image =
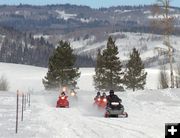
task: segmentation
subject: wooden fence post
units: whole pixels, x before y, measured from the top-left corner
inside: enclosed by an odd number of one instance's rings
[[[31,100],[30,96],[30,92],[29,95],[29,108],[30,106],[30,101],[31,103],[30,99]]]
[[[24,109],[24,94],[22,92],[22,110],[21,121],[23,121],[23,117]]]
[[[24,94],[24,110],[26,110],[26,94]]]
[[[26,103],[28,104],[29,96],[28,92],[27,95],[26,93],[27,97]]]
[[[16,133],[18,133],[18,112],[19,100],[19,91],[17,89],[17,99],[16,103],[17,101],[16,112]]]

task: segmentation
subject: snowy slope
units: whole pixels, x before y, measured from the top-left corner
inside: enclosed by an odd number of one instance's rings
[[[142,60],[146,60],[153,57],[157,56],[158,54],[157,50],[155,50],[155,48],[160,47],[166,49],[166,47],[167,46],[163,45],[163,36],[161,35],[156,35],[148,33],[142,33],[122,32],[117,32],[115,33],[110,33],[109,35],[113,37],[116,41],[116,43],[115,43],[118,47],[119,53],[118,57],[119,56],[121,60],[127,60],[129,59],[129,55],[132,50],[134,47],[138,49],[140,51]],[[71,41],[71,45],[79,54],[86,53],[93,55],[91,56],[96,56],[97,49],[101,49],[105,48],[107,43],[107,39],[97,40],[99,39],[92,35],[87,39],[85,40],[84,41],[82,37],[80,40],[75,40],[72,38],[69,39],[70,43]],[[175,50],[180,50],[179,45],[179,41],[180,37],[178,36],[171,36],[170,40],[171,42],[171,44]],[[175,52],[175,55],[178,55],[179,55],[179,51]],[[176,56],[175,57],[176,62],[177,61],[179,61],[179,56],[177,60]]]
[[[1,63],[1,68],[6,68],[5,73],[9,72],[7,76],[16,75],[18,76],[16,69],[21,70],[20,78],[15,80],[24,86],[27,85],[27,80],[23,82],[21,78],[27,78],[27,72],[32,76],[36,74],[36,77],[29,79],[28,84],[31,85],[36,81],[37,90],[35,86],[31,95],[32,103],[30,108],[25,111],[25,118],[24,122],[20,122],[19,133],[15,134],[15,92],[0,92],[0,138],[62,138],[110,138],[108,137],[117,138],[164,138],[164,124],[168,122],[180,122],[180,103],[179,105],[180,96],[179,89],[172,90],[150,90],[152,85],[152,89],[157,87],[156,81],[158,70],[148,70],[149,75],[148,78],[147,89],[143,91],[138,91],[134,93],[131,90],[124,93],[116,93],[123,99],[123,103],[127,112],[129,113],[129,117],[125,119],[119,118],[114,118],[108,119],[103,117],[104,113],[104,110],[100,111],[93,107],[93,100],[95,93],[92,83],[92,76],[94,73],[94,69],[81,69],[82,74],[78,84],[80,88],[78,91],[78,100],[70,98],[70,109],[59,109],[55,108],[58,92],[44,92],[40,79],[46,74],[46,69],[20,65],[16,65],[8,64]],[[7,71],[11,68],[11,71]]]
[[[10,64],[4,63],[0,63],[0,76],[3,75],[8,79],[10,87],[10,91],[16,91],[18,89],[22,91],[32,90],[34,89],[38,90],[42,90],[43,86],[42,82],[42,78],[46,75],[47,69],[38,67],[34,67],[25,65]]]

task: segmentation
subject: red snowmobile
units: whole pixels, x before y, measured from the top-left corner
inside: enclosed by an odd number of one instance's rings
[[[96,105],[100,108],[105,108],[107,104],[107,100],[106,97],[102,97],[101,96],[94,98],[94,102],[95,100],[94,105]]]
[[[64,108],[69,108],[69,102],[67,98],[68,98],[68,96],[63,95],[59,96],[59,99],[58,99],[56,107],[59,108],[57,107]]]
[[[103,108],[105,108],[107,104],[107,98],[105,97],[101,97],[100,99],[100,103],[99,101],[98,107]]]
[[[95,105],[99,106],[101,99],[101,98],[102,97],[98,96],[94,98],[94,105]]]

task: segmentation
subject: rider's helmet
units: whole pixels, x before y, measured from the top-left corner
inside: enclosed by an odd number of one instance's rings
[[[110,95],[114,95],[114,90],[110,90],[109,93]]]
[[[106,97],[106,93],[104,91],[102,95],[102,96]]]
[[[65,92],[64,91],[60,94],[63,96],[65,96]]]
[[[99,90],[97,93],[97,96],[101,95],[100,94]]]

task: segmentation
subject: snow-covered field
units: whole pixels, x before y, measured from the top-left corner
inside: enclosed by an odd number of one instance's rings
[[[52,92],[43,91],[42,79],[46,74],[47,69],[28,66],[2,63],[0,65],[0,74],[5,74],[10,83],[10,92],[0,92],[0,138],[73,138],[110,138],[108,137],[117,138],[164,138],[165,123],[170,122],[180,122],[180,89],[168,90],[155,90],[157,87],[157,79],[158,69],[148,69],[148,76],[146,90],[134,92],[130,91],[122,93],[116,93],[122,98],[125,108],[129,115],[129,117],[124,119],[120,118],[103,118],[104,110],[100,111],[93,107],[93,99],[96,93],[93,87],[92,76],[94,73],[94,69],[86,68],[81,69],[81,77],[78,82],[80,88],[78,91],[78,99],[70,98],[70,109],[60,109],[55,108],[56,102],[59,92],[50,91]],[[15,134],[15,117],[16,97],[15,93],[17,89],[24,92],[31,91],[31,106],[25,112],[23,122],[19,121],[19,129],[18,134]],[[20,120],[21,115],[19,117]]]
[[[36,89],[36,91],[38,90],[42,90],[43,86],[42,82],[42,78],[46,75],[47,69],[45,68],[34,67],[25,65],[9,64],[4,63],[0,63],[0,76],[5,76],[8,80],[10,84],[10,91],[15,91],[15,93],[18,89],[22,91],[26,91]]]

